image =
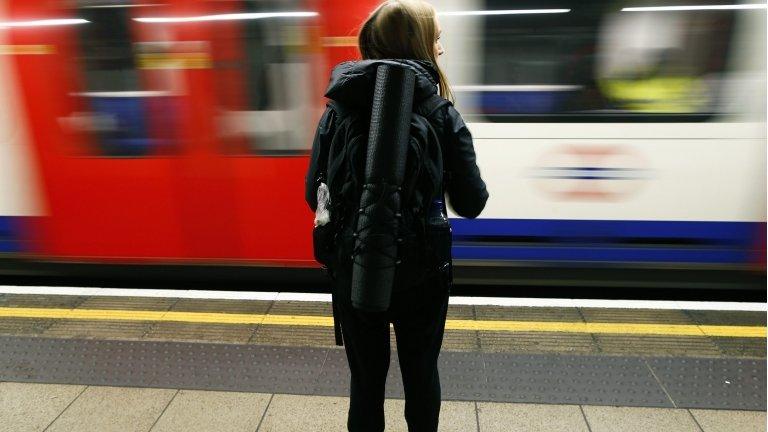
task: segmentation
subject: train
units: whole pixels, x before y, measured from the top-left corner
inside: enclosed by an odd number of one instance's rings
[[[101,269],[172,268],[183,276],[190,268],[274,270],[279,278],[318,272],[311,245],[312,215],[301,197],[314,127],[325,106],[323,94],[332,66],[359,57],[355,34],[377,0],[93,0],[52,1],[0,0],[0,231],[0,273],[56,264],[86,267],[85,273]],[[724,4],[712,1],[581,0],[435,0],[446,54],[440,59],[475,141],[478,163],[492,197],[478,219],[461,219],[452,214],[456,276],[468,284],[559,285],[738,287],[765,285],[766,175],[766,8],[760,3]]]

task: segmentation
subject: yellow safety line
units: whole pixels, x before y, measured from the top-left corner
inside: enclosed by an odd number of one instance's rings
[[[447,319],[446,329],[453,330],[513,332],[537,332],[615,334],[683,336],[707,336],[753,338],[765,338],[767,333],[765,326],[736,326],[626,323],[599,323],[565,322]],[[22,308],[0,307],[0,318],[27,318],[89,320],[175,322],[230,324],[253,324],[299,326],[317,326],[332,327],[333,321],[331,316],[218,313],[128,310],[94,309]]]

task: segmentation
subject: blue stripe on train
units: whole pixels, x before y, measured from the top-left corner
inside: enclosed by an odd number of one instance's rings
[[[21,241],[21,223],[22,217],[8,216],[0,216],[0,253],[14,253],[22,251]]]
[[[529,261],[586,261],[619,262],[716,263],[730,264],[751,262],[755,256],[755,244],[760,231],[765,226],[765,222],[693,222],[671,221],[638,221],[491,219],[453,219],[454,241],[454,258],[462,259]]]
[[[747,250],[715,250],[668,248],[617,248],[561,247],[480,246],[470,246],[454,245],[453,254],[454,259],[480,260],[539,261],[583,262],[587,261],[600,262],[630,262],[634,263],[645,262],[728,264],[746,263],[751,261],[752,252]]]

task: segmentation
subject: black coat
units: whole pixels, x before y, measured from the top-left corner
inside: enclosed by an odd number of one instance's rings
[[[451,104],[445,106],[431,118],[438,136],[445,140],[442,144],[445,171],[449,173],[444,186],[449,199],[449,203],[454,212],[462,217],[473,218],[477,217],[483,209],[489,196],[477,166],[472,137],[462,118]],[[418,103],[437,92],[437,84],[438,76],[431,63],[411,60],[368,60],[342,63],[334,67],[328,89],[325,96],[353,108],[370,111],[377,66],[382,63],[396,63],[411,68],[416,73],[416,86],[414,94],[414,103]],[[336,115],[329,106],[321,117],[314,139],[309,169],[306,178],[305,198],[312,211],[316,209],[320,153],[328,151],[328,146],[334,134]]]

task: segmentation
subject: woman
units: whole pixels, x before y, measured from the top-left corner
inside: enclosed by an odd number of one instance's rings
[[[434,271],[423,283],[407,289],[394,289],[389,310],[385,312],[368,312],[355,309],[351,306],[349,277],[337,277],[334,284],[334,299],[351,373],[351,389],[348,427],[350,431],[376,432],[384,430],[384,409],[385,383],[390,359],[389,324],[394,326],[405,394],[405,417],[410,431],[437,431],[441,398],[437,362],[444,332],[450,283],[449,272]],[[412,69],[416,76],[414,100],[424,100],[438,92],[443,98],[452,99],[452,94],[444,74],[437,63],[437,57],[444,53],[440,40],[440,28],[433,6],[421,0],[389,0],[375,9],[363,24],[359,36],[359,47],[364,61],[343,63],[334,68],[327,96],[349,108],[369,113],[377,65],[384,63],[395,64]],[[440,138],[446,172],[450,173],[443,186],[455,213],[461,216],[473,218],[480,214],[489,196],[476,164],[472,138],[460,115],[451,104],[445,104],[428,118]],[[330,106],[321,118],[315,139],[306,186],[306,200],[314,212],[317,206],[316,194],[324,158],[336,130],[338,115]]]

